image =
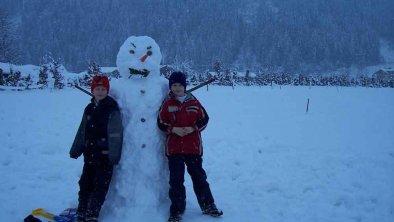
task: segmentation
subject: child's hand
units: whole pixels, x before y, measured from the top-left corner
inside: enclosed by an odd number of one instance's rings
[[[185,136],[193,132],[194,132],[195,129],[192,127],[173,127],[172,132],[176,134],[181,137]]]
[[[172,128],[172,132],[181,137],[185,136],[193,132],[194,132],[194,128],[189,126],[187,127],[176,127]]]
[[[184,127],[184,130],[186,134],[187,135],[195,131],[196,130],[192,127]]]
[[[72,155],[70,153],[70,158],[77,159],[78,159],[78,156]]]
[[[185,136],[186,134],[187,136],[185,129],[184,131],[184,127],[173,127],[172,130],[172,132],[176,134],[181,137]]]

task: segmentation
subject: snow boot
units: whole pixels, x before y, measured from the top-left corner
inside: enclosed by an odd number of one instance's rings
[[[37,218],[32,215],[27,216],[24,220],[24,222],[41,222],[41,220]]]
[[[182,218],[181,215],[182,214],[176,214],[174,215],[170,215],[169,220],[168,218],[168,222],[180,222]]]
[[[222,215],[223,215],[223,211],[219,210],[214,203],[212,203],[207,205],[202,209],[202,213],[208,215],[212,216],[213,217],[218,217]]]

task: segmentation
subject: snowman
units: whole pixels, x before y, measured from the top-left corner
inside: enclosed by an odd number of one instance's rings
[[[117,55],[116,64],[122,78],[111,81],[111,88],[110,95],[117,100],[121,110],[124,133],[122,156],[119,166],[115,170],[108,195],[104,205],[102,217],[103,221],[122,221],[134,218],[143,218],[147,216],[157,221],[165,217],[169,203],[167,199],[168,183],[167,161],[164,152],[165,140],[164,136],[159,130],[156,124],[158,111],[163,100],[168,93],[168,81],[160,73],[160,64],[162,57],[159,46],[152,38],[145,36],[131,36],[123,43]]]

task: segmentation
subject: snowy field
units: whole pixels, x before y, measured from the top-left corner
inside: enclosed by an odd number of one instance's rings
[[[210,87],[208,92],[204,87],[195,93],[210,115],[210,123],[203,133],[204,149],[204,164],[216,203],[224,212],[223,218],[211,218],[201,214],[192,189],[190,178],[186,175],[187,208],[182,221],[260,222],[394,222],[394,89],[299,87],[236,87],[234,91],[229,87]],[[83,110],[90,98],[77,90],[67,89],[60,91],[38,91],[20,92],[0,91],[0,139],[1,143],[0,168],[0,220],[10,222],[19,222],[35,208],[43,207],[55,213],[77,204],[78,181],[82,168],[82,159],[74,160],[69,158],[68,152],[81,119]],[[142,218],[125,218],[125,221],[151,221],[158,216],[147,215]],[[310,99],[309,112],[305,113],[308,98]],[[164,222],[168,215],[163,215]]]

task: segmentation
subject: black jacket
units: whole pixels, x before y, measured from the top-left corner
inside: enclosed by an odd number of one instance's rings
[[[82,120],[70,151],[70,157],[77,158],[84,153],[85,161],[94,162],[99,162],[109,160],[112,164],[116,164],[120,161],[123,139],[123,128],[121,118],[121,116],[117,102],[109,96],[108,96],[96,104],[93,98],[85,109]]]

